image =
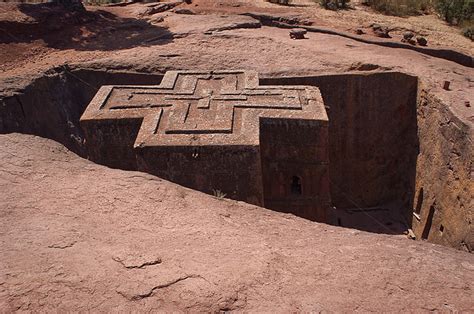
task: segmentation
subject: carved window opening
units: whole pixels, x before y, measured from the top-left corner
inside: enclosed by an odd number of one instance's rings
[[[302,193],[302,191],[301,178],[297,176],[293,176],[291,182],[291,194],[294,195],[301,195]]]
[[[199,148],[195,148],[197,147],[193,148],[192,156],[195,160],[196,159],[199,157]]]

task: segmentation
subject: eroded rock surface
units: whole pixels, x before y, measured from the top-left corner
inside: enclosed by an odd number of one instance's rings
[[[468,310],[473,308],[472,292],[474,279],[474,264],[471,254],[427,243],[411,241],[401,236],[378,235],[319,224],[234,201],[219,199],[178,186],[147,174],[109,169],[81,159],[53,141],[26,135],[0,135],[0,191],[0,307],[4,310],[50,310],[98,311],[117,310],[206,311],[229,310],[258,311],[385,311]]]

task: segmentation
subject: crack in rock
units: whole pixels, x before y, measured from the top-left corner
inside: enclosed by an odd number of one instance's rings
[[[187,275],[183,276],[166,283],[152,287],[148,292],[139,294],[130,295],[124,292],[120,291],[115,291],[119,294],[128,299],[132,301],[136,301],[144,299],[153,296],[155,291],[161,289],[169,287],[175,284],[188,279],[195,278],[203,278],[199,275]]]
[[[48,245],[48,248],[63,249],[69,248],[73,246],[78,242],[76,241],[72,241],[74,242],[64,243],[59,243]]]
[[[219,32],[228,30],[243,29],[248,29],[261,28],[262,24],[257,20],[253,21],[243,22],[237,22],[227,25],[208,29],[206,32]]]
[[[148,266],[151,266],[161,264],[162,262],[161,258],[157,258],[150,261],[147,261],[137,265],[129,264],[125,262],[125,261],[118,257],[113,257],[112,259],[117,262],[119,263],[123,266],[128,269],[142,269]]]

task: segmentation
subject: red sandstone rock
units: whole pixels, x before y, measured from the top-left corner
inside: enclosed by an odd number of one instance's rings
[[[295,39],[304,39],[307,32],[305,29],[299,28],[295,28],[290,30],[290,38]]]
[[[213,197],[178,186],[147,174],[109,169],[79,158],[55,142],[27,135],[0,135],[0,191],[0,308],[4,311],[192,311],[206,312],[237,310],[248,312],[332,311],[339,312],[421,312],[427,309],[438,311],[468,311],[474,307],[472,296],[474,269],[472,255],[432,244],[412,241],[400,236],[379,235],[314,223],[286,214],[281,214],[243,203]]]
[[[245,68],[257,70],[266,77],[321,75],[357,71],[365,71],[356,75],[368,75],[373,72],[396,70],[416,77],[423,89],[418,91],[429,96],[417,103],[418,116],[394,127],[386,126],[398,123],[397,119],[388,120],[379,118],[406,114],[399,95],[407,76],[400,77],[387,87],[387,81],[331,79],[322,79],[342,105],[357,99],[362,104],[370,104],[371,110],[349,111],[349,117],[363,115],[356,125],[337,123],[344,135],[357,137],[346,142],[347,152],[356,155],[357,159],[345,159],[344,164],[357,164],[353,173],[364,180],[347,178],[341,181],[363,198],[373,198],[378,191],[392,192],[391,185],[376,185],[371,176],[379,174],[390,178],[397,170],[382,154],[376,159],[381,171],[363,171],[373,161],[369,157],[383,146],[370,135],[366,137],[373,148],[365,150],[353,141],[364,137],[365,126],[377,127],[384,132],[373,132],[384,142],[393,139],[419,151],[413,172],[400,172],[396,175],[416,184],[416,193],[412,198],[413,207],[420,208],[420,221],[413,217],[413,230],[420,239],[429,225],[428,241],[469,250],[473,248],[472,216],[472,128],[474,120],[471,108],[465,106],[465,100],[473,102],[472,83],[473,69],[451,61],[459,50],[468,56],[472,55],[472,41],[462,36],[457,28],[448,26],[433,15],[400,19],[357,9],[335,17],[332,12],[315,7],[280,7],[271,10],[261,1],[244,1],[238,8],[233,1],[195,0],[197,16],[170,14],[159,27],[147,25],[132,10],[143,6],[136,3],[124,8],[88,7],[96,18],[83,20],[80,24],[71,16],[45,8],[48,16],[55,15],[55,23],[41,17],[42,11],[23,4],[0,3],[1,34],[0,51],[2,97],[8,97],[0,101],[0,132],[21,131],[54,138],[64,143],[81,143],[76,122],[57,119],[72,112],[79,116],[83,107],[74,105],[98,87],[103,79],[121,71],[120,78],[113,84],[129,84],[145,73],[159,74],[171,69],[222,69]],[[303,23],[305,19],[339,32],[365,24],[368,19],[400,29],[411,29],[430,38],[430,50],[440,51],[444,56],[430,57],[423,53],[405,49],[394,49],[360,42],[337,35],[310,33],[309,40],[293,41],[288,38],[288,30],[271,27],[249,30],[242,29],[241,13],[262,11],[286,22]],[[420,141],[419,146],[411,145],[403,135],[394,134],[391,130],[416,124]],[[368,97],[379,83],[384,87],[381,96],[388,102]],[[74,76],[61,70],[64,64],[72,64],[78,69]],[[231,30],[209,36],[201,35],[210,28]],[[449,92],[442,90],[443,80],[449,80],[456,88]],[[396,161],[399,154],[393,154],[393,146],[383,144],[384,150]],[[379,115],[385,107],[398,112]],[[348,86],[342,94],[332,86]],[[369,193],[364,193],[366,185],[370,185]],[[355,61],[364,66],[354,68]],[[51,26],[56,32],[47,31]]]
[[[416,41],[417,39],[417,43],[421,46],[427,46],[428,42],[426,38],[421,36],[417,36]]]

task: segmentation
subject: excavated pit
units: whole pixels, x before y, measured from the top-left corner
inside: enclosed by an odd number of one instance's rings
[[[312,85],[320,88],[329,117],[330,190],[333,208],[328,223],[379,233],[400,233],[412,227],[418,237],[449,246],[471,250],[473,244],[469,206],[469,191],[463,185],[470,177],[472,149],[469,144],[468,127],[455,119],[442,103],[420,88],[418,78],[401,73],[389,72],[385,73],[357,73],[304,77],[260,78],[260,85]],[[71,69],[63,67],[51,71],[34,81],[23,90],[0,99],[0,133],[18,132],[37,135],[58,141],[80,156],[87,158],[83,132],[78,121],[90,101],[102,85],[158,85],[163,76],[151,74],[101,71],[84,69]]]

